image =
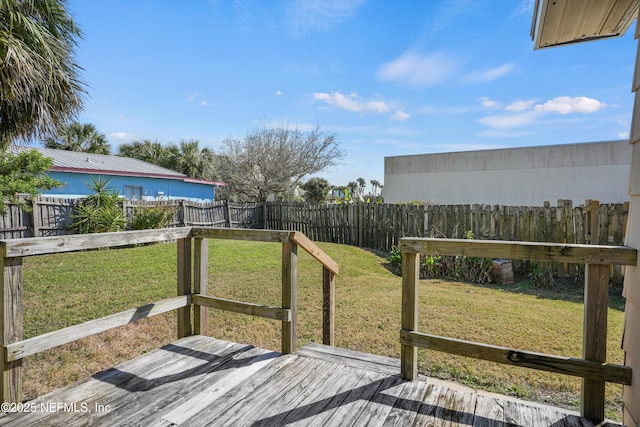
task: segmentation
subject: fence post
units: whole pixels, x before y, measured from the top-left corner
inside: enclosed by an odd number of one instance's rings
[[[296,339],[297,283],[297,245],[288,237],[282,244],[282,308],[291,309],[291,321],[282,321],[282,354],[294,353],[296,349]]]
[[[32,198],[32,213],[31,218],[32,216],[33,233],[33,237],[40,237],[40,231],[41,219],[40,210],[37,203],[39,198],[37,195]]]
[[[335,274],[325,267],[323,265],[323,345],[335,346]]]
[[[2,265],[2,285],[0,289],[2,296],[0,319],[2,323],[3,347],[0,353],[0,360],[2,367],[2,384],[0,401],[10,403],[19,403],[22,399],[22,360],[7,362],[5,349],[6,345],[23,339],[22,262],[22,258],[6,258],[4,246],[2,250],[2,257],[0,261]]]
[[[182,227],[186,226],[185,207],[185,202],[184,200],[180,200],[178,204],[178,218],[179,226]]]
[[[231,210],[230,206],[229,201],[225,201],[225,210],[227,218],[227,226],[228,228],[232,228]]]
[[[191,294],[191,238],[188,237],[177,240],[177,294],[178,296]],[[192,331],[191,316],[191,305],[177,310],[177,320],[178,338],[182,338],[191,335]]]
[[[263,225],[263,229],[269,229],[268,218],[267,203],[262,202],[264,203],[261,204],[262,208],[262,215]]]
[[[583,359],[599,362],[606,362],[607,320],[609,272],[609,265],[585,265],[584,319],[583,334]],[[605,393],[605,381],[583,379],[581,394],[581,415],[599,423],[604,420]]]
[[[585,270],[584,311],[583,336],[583,359],[606,363],[607,325],[608,291],[610,265],[604,265],[586,264]],[[604,420],[605,393],[605,382],[601,381],[582,379],[581,396],[581,415],[597,422]],[[588,215],[590,234],[590,244],[599,245],[599,202],[591,200]]]
[[[419,263],[418,261],[419,255],[415,253],[402,253],[402,313],[401,328],[405,331],[418,331],[418,309]],[[417,357],[417,348],[414,346],[401,344],[401,374],[403,378],[410,380],[415,380],[418,374]]]
[[[208,238],[196,238],[194,241],[194,293],[204,295],[208,294]],[[208,335],[208,308],[194,304],[194,315],[193,313],[194,322],[193,326],[194,330],[194,334],[201,335]]]

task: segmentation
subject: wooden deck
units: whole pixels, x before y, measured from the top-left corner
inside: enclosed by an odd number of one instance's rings
[[[593,424],[577,415],[554,408],[469,389],[453,383],[422,377],[415,381],[406,381],[399,376],[400,360],[314,344],[306,346],[295,355],[286,355],[254,347],[196,335],[181,339],[164,347],[15,408],[22,412],[0,414],[0,425],[15,426],[38,425],[67,426],[83,425],[226,426],[260,425],[365,426],[400,426],[413,425],[446,426],[588,426]]]

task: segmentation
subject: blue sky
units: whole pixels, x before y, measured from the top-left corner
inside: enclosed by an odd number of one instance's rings
[[[201,144],[219,152],[226,137],[243,137],[265,123],[305,130],[318,126],[336,135],[347,155],[339,166],[318,174],[338,186],[360,178],[384,182],[384,156],[628,139],[633,100],[631,86],[636,45],[633,39],[634,23],[625,37],[534,51],[530,31],[534,0],[431,0],[409,1],[373,0],[215,0],[187,1],[153,0],[71,0],[68,7],[85,35],[77,49],[77,62],[84,68],[83,77],[90,89],[85,109],[77,119],[82,123],[92,123],[107,136],[115,153],[119,144],[145,138],[166,143],[197,138]]]

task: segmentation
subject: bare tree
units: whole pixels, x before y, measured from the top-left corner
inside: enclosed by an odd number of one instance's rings
[[[263,126],[242,139],[230,138],[223,141],[225,147],[218,164],[221,179],[228,183],[230,196],[240,200],[266,201],[270,195],[276,196],[290,193],[300,184],[303,177],[320,171],[337,164],[338,160],[344,157],[344,153],[340,148],[334,134],[327,135],[318,127],[308,132],[282,127],[271,127]]]

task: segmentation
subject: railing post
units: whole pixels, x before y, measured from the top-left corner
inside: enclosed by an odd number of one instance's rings
[[[4,248],[2,248],[2,276],[3,280],[1,288],[2,296],[0,319],[3,336],[3,345],[0,354],[0,362],[2,366],[2,384],[0,401],[10,403],[19,403],[22,399],[22,360],[6,362],[6,345],[23,339],[22,262],[22,258],[4,258]]]
[[[191,294],[191,237],[178,239],[177,244],[177,294],[178,296]],[[191,316],[191,306],[178,309],[177,314],[177,318],[178,338],[182,338],[191,335],[192,331]]]
[[[327,268],[323,266],[323,345],[335,346],[335,274]]]
[[[288,237],[282,244],[282,308],[291,309],[291,321],[282,321],[282,354],[294,353],[296,349],[296,318],[297,304],[296,300],[297,296],[297,245]]]
[[[609,273],[610,267],[606,265],[598,265],[593,264],[585,266],[584,316],[583,337],[583,359],[606,363],[607,325],[608,295]],[[583,379],[581,394],[581,415],[588,418],[597,423],[604,421],[605,393],[605,381]]]
[[[401,329],[407,331],[418,331],[418,301],[419,269],[418,254],[414,253],[402,253],[402,314]],[[410,380],[415,380],[418,374],[417,357],[417,348],[412,345],[407,345],[401,344],[401,374],[403,378]]]
[[[194,293],[203,295],[207,295],[208,291],[208,238],[196,238],[194,241]],[[194,334],[203,335],[208,335],[208,308],[194,304]]]

